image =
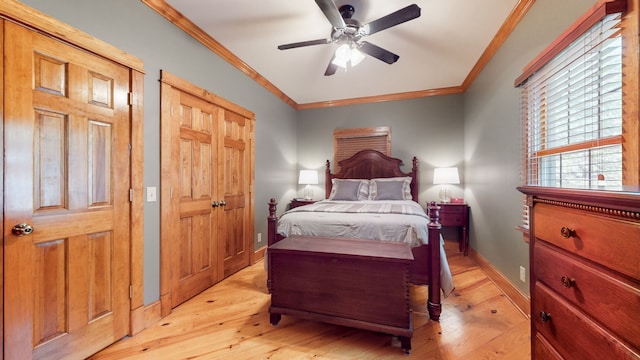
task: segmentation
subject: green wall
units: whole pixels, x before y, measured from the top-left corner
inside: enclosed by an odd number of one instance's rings
[[[298,163],[301,169],[319,169],[321,179],[315,194],[316,199],[324,196],[324,172],[326,159],[333,161],[333,129],[387,126],[391,127],[391,156],[401,158],[404,163],[403,171],[410,171],[413,157],[417,157],[419,170],[419,198],[422,205],[427,201],[438,200],[438,189],[432,185],[433,167],[459,166],[462,183],[464,176],[464,148],[463,139],[464,124],[462,95],[448,95],[407,100],[326,108],[302,111],[299,115],[297,136],[298,140]],[[453,188],[454,196],[463,196],[463,183]]]
[[[514,82],[526,65],[597,1],[591,0],[537,0],[526,16],[464,95],[464,131],[466,180],[465,197],[472,208],[470,245],[475,249],[525,294],[529,293],[528,285],[529,259],[528,244],[524,242],[522,233],[514,229],[520,224],[522,203],[522,196],[515,188],[520,185],[520,165],[521,161],[520,138],[521,134],[519,89],[514,87]],[[519,266],[526,267],[527,283],[519,281]]]

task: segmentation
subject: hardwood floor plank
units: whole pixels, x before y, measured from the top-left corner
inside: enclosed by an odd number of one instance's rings
[[[210,288],[174,309],[170,315],[133,337],[124,339],[91,357],[96,360],[123,359],[261,359],[279,360],[302,359],[408,359],[401,350],[399,340],[389,335],[299,319],[284,315],[277,326],[270,325],[268,311],[270,300],[266,287],[266,274],[263,262],[258,262]],[[445,246],[456,287],[452,295],[443,300],[443,309],[440,322],[431,321],[426,310],[427,288],[423,286],[410,286],[413,331],[411,359],[530,359],[529,321],[482,272],[471,258],[459,255],[456,242],[447,242]]]

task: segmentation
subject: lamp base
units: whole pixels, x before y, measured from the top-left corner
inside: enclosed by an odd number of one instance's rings
[[[304,187],[304,192],[303,194],[305,199],[307,200],[311,200],[313,197],[313,190],[310,185],[306,185],[305,189]]]
[[[443,185],[439,192],[439,199],[441,203],[449,203],[451,200],[451,191],[447,185]]]

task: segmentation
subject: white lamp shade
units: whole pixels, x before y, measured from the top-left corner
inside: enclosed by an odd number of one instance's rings
[[[460,183],[458,171],[457,167],[448,167],[446,168],[435,168],[434,171],[433,184],[458,184]]]
[[[300,170],[299,178],[298,183],[307,185],[310,184],[318,184],[318,172],[315,170]]]

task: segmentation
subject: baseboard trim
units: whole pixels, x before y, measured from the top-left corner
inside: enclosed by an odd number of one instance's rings
[[[144,314],[145,324],[145,328],[148,328],[154,324],[162,319],[161,312],[161,303],[158,299],[157,301],[151,303],[145,306]]]
[[[469,256],[474,259],[482,271],[484,271],[488,278],[493,281],[496,285],[507,297],[525,316],[530,317],[530,297],[521,292],[518,288],[514,286],[510,280],[509,280],[489,262],[472,248],[469,248]]]
[[[252,265],[264,258],[267,247],[268,246],[264,246],[258,249],[254,252],[252,257],[251,264]]]

